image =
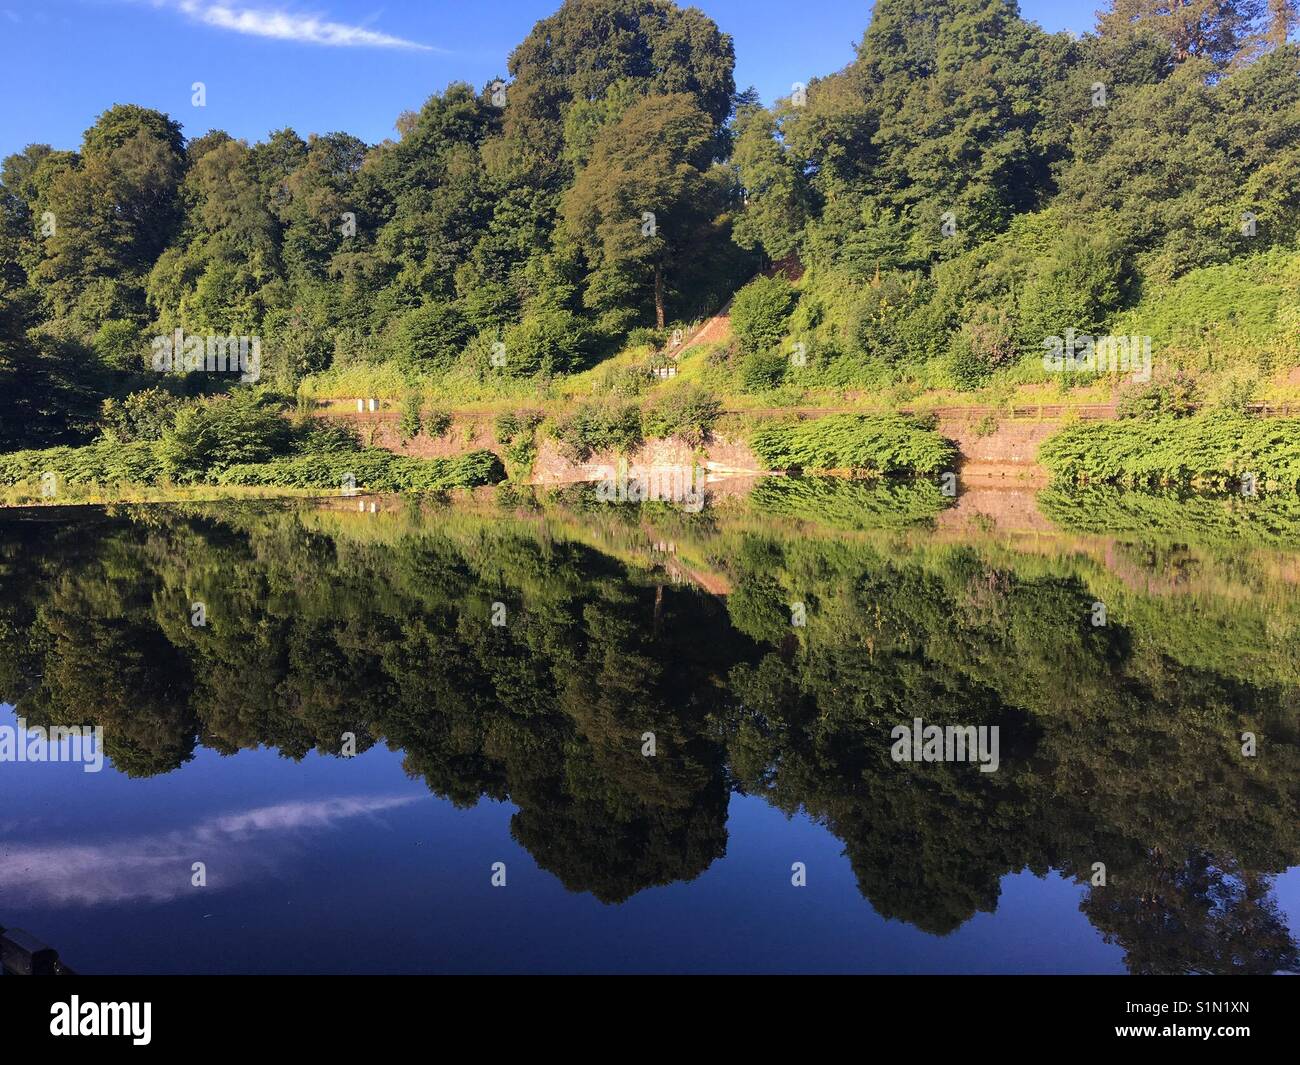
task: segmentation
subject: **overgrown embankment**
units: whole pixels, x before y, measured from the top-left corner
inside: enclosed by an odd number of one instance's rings
[[[1078,484],[1112,483],[1131,487],[1182,486],[1213,489],[1256,490],[1295,491],[1300,484],[1300,419],[1257,419],[1225,412],[1213,412],[1185,417],[1168,416],[1069,425],[1041,445],[1038,457],[1059,482]]]
[[[478,450],[462,455],[425,460],[365,446],[347,426],[310,419],[290,421],[276,405],[250,392],[180,406],[170,423],[148,427],[126,422],[112,434],[86,446],[28,450],[0,455],[0,485],[5,502],[99,502],[122,498],[184,498],[205,487],[244,495],[248,489],[299,491],[306,489],[415,492],[474,487],[497,482],[506,475],[500,459],[490,451]]]
[[[879,476],[902,474],[935,474],[953,468],[957,457],[957,448],[933,429],[916,419],[890,414],[873,415],[838,415],[807,421],[782,422],[761,426],[751,435],[751,447],[768,469],[810,472],[843,472]]]
[[[478,450],[457,457],[428,460],[399,456],[376,449],[347,453],[301,455],[261,464],[246,464],[229,467],[217,476],[217,483],[223,485],[336,489],[350,476],[359,488],[377,492],[424,492],[463,488],[495,483],[505,476],[500,458],[490,451]]]

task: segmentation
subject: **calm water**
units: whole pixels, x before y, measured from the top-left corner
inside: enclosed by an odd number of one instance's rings
[[[0,762],[0,924],[27,928],[81,972],[780,971],[945,972],[1295,971],[1300,920],[1300,520],[1289,504],[1110,496],[990,496],[949,509],[929,491],[791,480],[685,514],[664,505],[601,505],[580,489],[539,497],[499,493],[454,506],[383,501],[360,513],[355,502],[49,510],[0,516],[0,723],[102,725],[109,763],[97,774],[74,764]],[[1000,729],[998,771],[965,762],[895,762],[890,729],[914,720]]]

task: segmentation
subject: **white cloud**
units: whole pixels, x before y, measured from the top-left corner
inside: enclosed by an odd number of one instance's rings
[[[96,905],[137,901],[166,902],[191,892],[191,864],[197,859],[206,863],[211,891],[274,874],[290,855],[290,845],[296,835],[333,828],[350,819],[376,816],[429,797],[423,794],[326,798],[309,802],[289,802],[212,817],[185,830],[106,840],[99,843],[8,843],[0,853],[0,895],[51,905]]]
[[[179,0],[178,8],[193,21],[247,35],[334,47],[364,47],[440,51],[430,46],[362,27],[327,20],[319,17],[274,10],[237,6],[206,0]]]

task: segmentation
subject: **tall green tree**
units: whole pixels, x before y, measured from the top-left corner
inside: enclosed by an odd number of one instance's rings
[[[647,97],[629,109],[620,121],[598,135],[590,159],[564,200],[564,216],[569,232],[583,247],[595,277],[589,280],[589,294],[599,303],[611,293],[636,297],[648,285],[652,288],[656,325],[663,329],[666,319],[666,276],[678,264],[681,251],[691,242],[710,204],[706,174],[713,148],[713,122],[688,94]]]
[[[811,192],[804,173],[793,153],[779,141],[776,117],[762,107],[746,107],[737,115],[732,163],[745,190],[745,210],[738,215],[734,227],[734,238],[741,247],[752,249],[761,247],[772,260],[783,260],[798,250],[811,209]]]
[[[514,149],[532,161],[534,168],[563,180],[565,161],[556,157],[555,146],[565,144],[566,121],[572,107],[585,108],[614,94],[662,95],[685,94],[710,118],[715,131],[720,131],[732,109],[734,56],[733,40],[697,8],[679,8],[669,0],[566,0],[555,14],[538,22],[526,39],[511,53],[506,130]]]
[[[179,125],[158,112],[132,106],[117,106],[104,113],[86,133],[77,166],[60,169],[40,202],[42,214],[48,210],[51,224],[33,273],[55,318],[72,316],[80,330],[92,332],[107,318],[144,314],[143,278],[174,235],[182,215],[179,188],[185,162]]]

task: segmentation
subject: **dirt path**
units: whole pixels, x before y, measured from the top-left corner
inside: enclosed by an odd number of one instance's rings
[[[724,343],[731,338],[730,315],[732,300],[728,300],[722,308],[686,338],[676,352],[677,356],[695,346],[711,343]]]

